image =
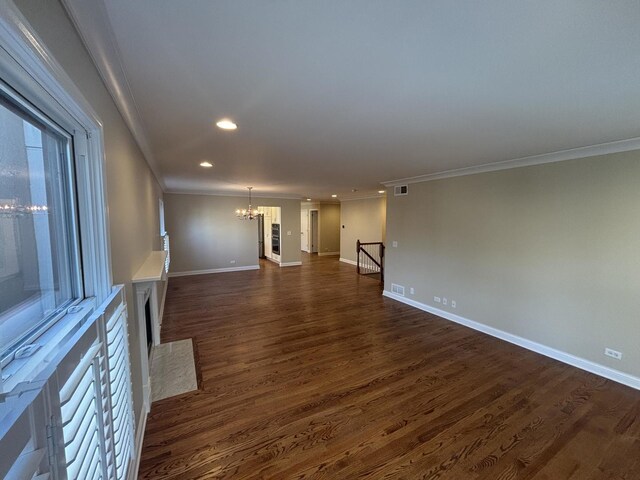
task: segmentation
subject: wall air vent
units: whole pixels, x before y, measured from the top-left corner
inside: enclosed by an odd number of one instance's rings
[[[395,284],[392,283],[391,287],[392,293],[394,293],[403,296],[405,295],[404,290],[404,286],[399,285]]]
[[[395,196],[399,196],[408,195],[408,185],[398,185],[394,187],[394,194]]]

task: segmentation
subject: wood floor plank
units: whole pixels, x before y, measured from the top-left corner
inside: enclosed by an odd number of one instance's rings
[[[199,390],[154,403],[148,419],[139,474],[144,479],[515,479],[640,479],[640,392],[582,371],[382,297],[380,284],[375,278],[358,276],[354,268],[329,257],[305,255],[302,267],[281,269],[267,261],[259,271],[172,278],[169,283],[162,334],[163,343],[193,337],[198,359]]]

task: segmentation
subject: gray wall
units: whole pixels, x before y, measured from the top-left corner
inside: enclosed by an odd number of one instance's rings
[[[340,243],[340,258],[356,262],[356,242],[358,239],[362,242],[385,242],[386,212],[386,200],[384,197],[376,198],[342,201],[341,206],[341,224],[345,228],[341,228]]]
[[[58,61],[97,113],[103,123],[106,164],[106,176],[112,268],[114,284],[125,284],[129,311],[130,340],[132,361],[134,406],[137,416],[142,408],[142,395],[139,352],[137,348],[139,336],[134,326],[133,296],[130,280],[151,252],[160,248],[158,201],[162,196],[162,190],[153,175],[103,83],[92,61],[61,4],[56,0],[15,0],[16,4]]]
[[[257,228],[257,221],[238,220],[234,211],[247,205],[247,197],[177,194],[166,194],[164,198],[166,226],[171,238],[171,261],[170,273],[177,273],[226,268],[253,266],[258,265]],[[253,198],[256,205],[281,207],[282,222],[281,231],[281,262],[286,263],[300,261],[300,200],[295,200],[268,198]]]
[[[387,242],[398,241],[398,248],[387,248],[385,290],[391,290],[391,282],[404,285],[409,298],[583,358],[640,377],[640,294],[640,152],[624,153],[414,184],[409,185],[409,196],[388,196]],[[457,301],[456,310],[434,303],[434,295]],[[605,346],[624,352],[621,362],[603,355]],[[415,295],[409,295],[409,287],[415,287]]]

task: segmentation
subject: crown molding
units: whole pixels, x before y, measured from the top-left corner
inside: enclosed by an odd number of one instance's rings
[[[83,42],[114,102],[140,149],[148,165],[164,192],[166,187],[159,164],[153,154],[143,122],[124,69],[119,49],[109,19],[108,12],[102,0],[95,0],[88,2],[81,0],[61,0]]]
[[[331,201],[323,200],[325,201],[320,200],[316,201],[313,201],[309,202],[305,201],[301,201],[301,207],[304,208],[313,208],[311,209],[325,205],[340,205],[340,203],[342,202],[333,200]]]
[[[208,196],[237,197],[248,198],[248,191],[242,192],[217,191],[213,190],[206,191],[188,190],[177,190],[173,189],[171,190],[167,190],[163,193],[168,194],[193,195]],[[280,199],[285,200],[295,200],[302,201],[302,198],[298,195],[258,193],[252,190],[252,198]]]
[[[355,201],[359,200],[376,199],[384,198],[387,196],[384,194],[379,194],[375,193],[377,194],[366,195],[354,197],[344,198],[340,200],[343,202]]]
[[[590,157],[636,150],[640,150],[640,137],[570,149],[544,154],[525,157],[475,166],[449,170],[423,175],[382,182],[383,186],[390,187],[407,184],[424,182],[454,177],[470,175],[544,164]]]

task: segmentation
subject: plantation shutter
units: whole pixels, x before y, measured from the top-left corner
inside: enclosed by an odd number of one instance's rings
[[[106,323],[107,361],[108,387],[111,395],[105,395],[110,401],[110,406],[105,404],[105,410],[108,415],[111,425],[110,434],[112,439],[110,456],[110,460],[115,470],[115,478],[120,479],[126,477],[131,458],[134,450],[134,430],[130,360],[129,354],[126,310],[124,305],[120,305],[116,311]]]
[[[98,315],[96,323],[99,341],[89,350],[76,369],[72,377],[61,390],[60,394],[67,475],[68,479],[126,479],[133,452],[134,433],[130,362],[128,345],[127,316],[122,292],[112,298]]]
[[[134,432],[126,306],[122,287],[116,287],[104,304],[83,323],[56,358],[52,359],[50,369],[31,382],[28,388],[6,398],[6,403],[16,403],[15,416],[8,429],[0,428],[0,446],[4,454],[0,461],[0,478],[45,480],[49,478],[73,480],[87,479],[124,480],[128,475],[134,452]]]
[[[104,434],[102,419],[103,414],[101,392],[100,352],[101,344],[97,343],[87,352],[60,391],[61,413],[66,472],[69,479],[85,479],[90,480],[107,478],[105,452],[107,439]]]

